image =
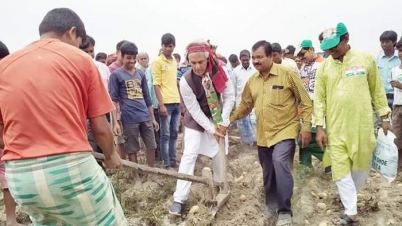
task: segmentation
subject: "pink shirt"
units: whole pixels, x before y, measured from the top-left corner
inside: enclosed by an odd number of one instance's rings
[[[110,73],[112,73],[116,70],[122,66],[120,65],[116,62],[114,62],[108,66],[110,71]]]

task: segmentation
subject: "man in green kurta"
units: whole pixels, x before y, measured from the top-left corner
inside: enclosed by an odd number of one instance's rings
[[[359,225],[357,218],[357,192],[369,174],[372,155],[376,143],[374,132],[372,110],[373,105],[382,119],[382,127],[385,134],[391,128],[389,117],[391,111],[388,106],[384,88],[373,56],[368,53],[355,50],[348,45],[349,35],[347,28],[343,23],[339,23],[336,28],[329,29],[323,32],[324,39],[320,47],[331,55],[323,62],[316,75],[314,110],[316,117],[317,132],[316,139],[321,148],[325,148],[331,160],[332,170],[332,179],[336,182],[342,203],[345,209],[345,213],[340,220],[343,225]],[[327,136],[323,129],[325,121]]]

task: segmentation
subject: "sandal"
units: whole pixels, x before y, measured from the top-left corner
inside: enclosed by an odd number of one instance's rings
[[[352,226],[360,226],[360,224],[358,220],[356,220],[356,221],[351,218],[346,214],[345,214],[340,217],[340,223],[341,225]]]

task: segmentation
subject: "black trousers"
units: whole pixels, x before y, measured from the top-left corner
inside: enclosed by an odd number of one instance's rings
[[[162,155],[160,151],[160,143],[161,139],[160,134],[160,128],[159,130],[154,132],[155,134],[155,139],[157,146],[156,150],[155,151],[155,160],[158,161],[162,161]],[[156,108],[154,108],[154,114],[156,122],[160,125],[160,117],[159,110]]]
[[[277,210],[278,214],[293,214],[291,208],[291,200],[293,192],[294,181],[291,172],[291,165],[290,160],[295,150],[295,139],[287,139],[289,140],[284,140],[270,147],[264,147],[258,146],[258,152],[259,160],[263,170],[263,180],[265,191],[266,202],[267,206],[273,210]]]
[[[96,152],[104,154],[103,153],[103,152],[99,146],[96,143],[92,133],[90,123],[88,119],[87,121],[87,130],[88,140],[91,146],[93,151]],[[110,123],[110,114],[107,114],[105,115],[108,122]],[[97,161],[100,166],[104,169],[102,161]]]

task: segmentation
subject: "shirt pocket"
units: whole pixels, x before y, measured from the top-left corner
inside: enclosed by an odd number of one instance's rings
[[[281,85],[273,85],[271,88],[269,102],[271,105],[278,106],[282,106],[284,105],[284,101],[285,87]]]

